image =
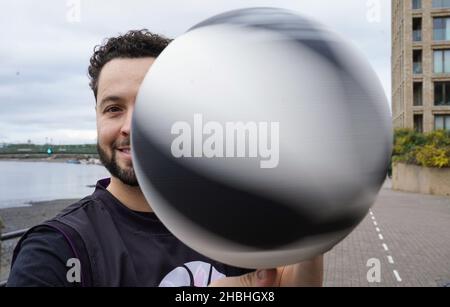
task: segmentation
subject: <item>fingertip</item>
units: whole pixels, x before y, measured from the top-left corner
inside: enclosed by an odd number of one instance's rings
[[[259,270],[256,272],[257,280],[256,286],[259,287],[269,287],[274,286],[276,278],[277,270],[275,269],[261,269],[263,270]]]

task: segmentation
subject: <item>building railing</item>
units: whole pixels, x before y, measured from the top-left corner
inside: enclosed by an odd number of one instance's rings
[[[413,33],[413,41],[415,42],[422,41],[422,31],[420,30],[414,30]]]
[[[0,248],[3,241],[6,241],[16,239],[22,237],[29,229],[28,227],[27,229],[23,229],[3,234],[0,235]],[[7,280],[2,280],[4,281],[0,281],[0,287],[4,287],[6,286]],[[1,260],[1,252],[0,254],[0,262]]]
[[[420,62],[414,62],[413,65],[413,73],[416,74],[422,74],[422,63]]]

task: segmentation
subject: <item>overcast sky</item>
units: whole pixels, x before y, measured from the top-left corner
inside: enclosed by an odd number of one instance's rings
[[[24,142],[30,140],[36,143],[43,143],[47,140],[57,144],[94,143],[96,138],[94,98],[88,85],[87,68],[93,48],[105,38],[134,29],[147,28],[151,31],[175,38],[197,23],[213,15],[237,8],[260,6],[267,6],[291,9],[321,22],[354,42],[366,56],[379,77],[390,101],[390,0],[281,0],[273,1],[251,0],[47,0],[3,0],[0,6],[0,143]]]

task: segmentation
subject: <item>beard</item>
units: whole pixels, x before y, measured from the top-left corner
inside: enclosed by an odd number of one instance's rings
[[[111,174],[113,176],[119,179],[123,183],[127,185],[135,187],[139,186],[133,167],[129,167],[128,169],[124,169],[119,166],[116,159],[116,152],[115,148],[118,147],[114,144],[111,149],[112,155],[109,157],[105,150],[104,150],[97,141],[97,150],[99,154],[100,160],[105,167]],[[129,141],[128,144],[120,144],[120,146],[129,146]]]

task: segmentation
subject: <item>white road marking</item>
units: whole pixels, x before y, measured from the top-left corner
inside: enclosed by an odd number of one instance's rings
[[[402,282],[402,280],[397,270],[393,270],[394,275],[397,281],[398,282]],[[378,236],[380,240],[384,240],[384,238],[379,227],[377,227],[375,228],[378,234]],[[371,210],[370,212],[371,218],[373,221],[374,226],[378,226],[378,224],[375,219],[374,215]],[[391,255],[387,255],[388,262],[391,264],[394,264],[394,260],[392,256]],[[384,243],[382,245],[384,250],[386,251],[390,251],[389,250],[388,246]]]
[[[395,270],[393,270],[393,272],[398,282],[401,282],[402,280],[399,275],[399,273]]]

